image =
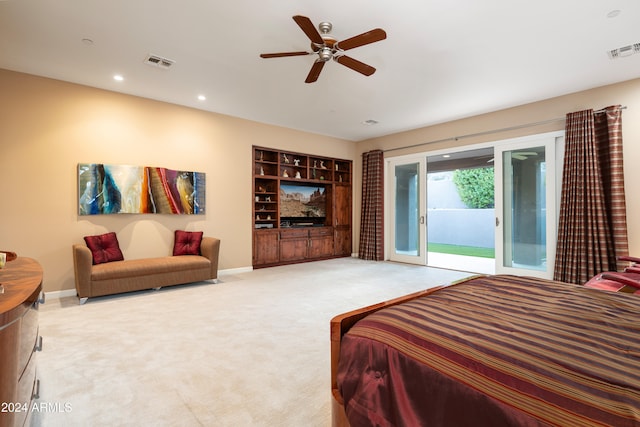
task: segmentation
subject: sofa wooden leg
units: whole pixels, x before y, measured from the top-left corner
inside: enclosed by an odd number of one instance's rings
[[[88,297],[80,297],[79,300],[80,305],[81,305],[85,304],[88,299]]]

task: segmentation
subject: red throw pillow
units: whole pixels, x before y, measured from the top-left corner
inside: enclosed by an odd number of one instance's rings
[[[85,236],[84,239],[92,253],[93,261],[93,265],[115,261],[119,261],[124,259],[123,255],[119,247],[119,244],[115,232],[106,233],[106,234],[91,236]]]
[[[176,230],[174,244],[173,255],[200,255],[200,248],[203,235],[203,232],[191,232],[179,230]]]

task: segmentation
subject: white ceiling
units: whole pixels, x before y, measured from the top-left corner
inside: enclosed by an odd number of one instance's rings
[[[484,113],[599,86],[640,77],[640,53],[612,61],[607,54],[609,50],[640,42],[640,0],[401,0],[334,0],[312,1],[245,0],[0,0],[0,67],[187,106],[257,121],[356,141]],[[349,55],[378,69],[368,78],[335,62],[327,63],[316,83],[304,84],[315,55],[261,60],[259,53],[309,50],[309,40],[293,20],[292,15],[307,15],[316,25],[323,20],[333,23],[332,35],[339,41],[378,27],[385,29],[388,39],[347,51]],[[151,67],[143,62],[149,53],[175,60],[175,64],[167,70]],[[122,83],[112,80],[116,72],[124,76]],[[377,125],[363,125],[366,120],[378,120]],[[206,101],[198,101],[197,94],[206,94]],[[615,9],[620,11],[617,17],[607,17]]]

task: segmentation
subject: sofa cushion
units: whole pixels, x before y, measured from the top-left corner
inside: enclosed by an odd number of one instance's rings
[[[115,232],[110,232],[101,235],[87,236],[83,237],[88,247],[91,250],[93,263],[95,265],[109,262],[120,261],[124,259],[123,255],[119,247],[119,243],[116,236]]]
[[[91,280],[95,281],[132,278],[160,274],[169,274],[182,271],[204,269],[210,269],[210,262],[207,258],[200,256],[191,256],[169,257],[134,259],[98,265],[92,268]]]
[[[176,230],[175,232],[173,254],[174,256],[181,255],[200,255],[200,248],[203,235],[203,232],[191,232],[180,230]]]

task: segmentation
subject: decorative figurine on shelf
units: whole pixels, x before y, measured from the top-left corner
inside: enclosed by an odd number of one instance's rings
[[[294,166],[299,167],[300,165],[300,159],[294,159]]]
[[[317,168],[317,160],[314,160],[313,167],[316,168]]]
[[[260,175],[264,176],[265,174],[264,168],[262,167],[260,167]]]
[[[285,164],[289,164],[290,163],[289,159],[286,154],[283,153],[283,160]]]
[[[267,191],[266,190],[265,187],[261,186],[259,186],[258,189],[258,191],[263,193]]]
[[[289,177],[287,170],[286,169],[283,171],[283,175],[281,175],[285,178]]]
[[[259,161],[263,161],[263,151],[258,151],[258,159]]]
[[[341,174],[339,176],[339,182],[343,182],[343,178]]]
[[[265,205],[262,205],[260,210],[263,211],[267,210],[266,209]]]
[[[297,171],[295,175],[296,180],[297,179],[301,179],[301,175],[299,171]]]
[[[260,200],[259,196],[255,196],[255,201],[257,202],[261,201]]]
[[[322,169],[326,169],[325,164],[324,166],[324,161],[321,160],[320,163],[320,168]]]
[[[256,215],[256,220],[260,221],[258,220],[260,220],[260,216],[258,215]]]
[[[316,169],[312,169],[311,172],[313,180],[314,179],[316,179]]]
[[[267,202],[271,202],[271,197],[269,196],[267,196],[265,201]]]
[[[337,162],[335,165],[335,170],[338,171],[339,170],[339,166]]]
[[[271,218],[272,220],[271,215],[267,215],[267,220],[271,220]]]
[[[324,176],[320,176],[320,180],[324,180],[325,179]]]

